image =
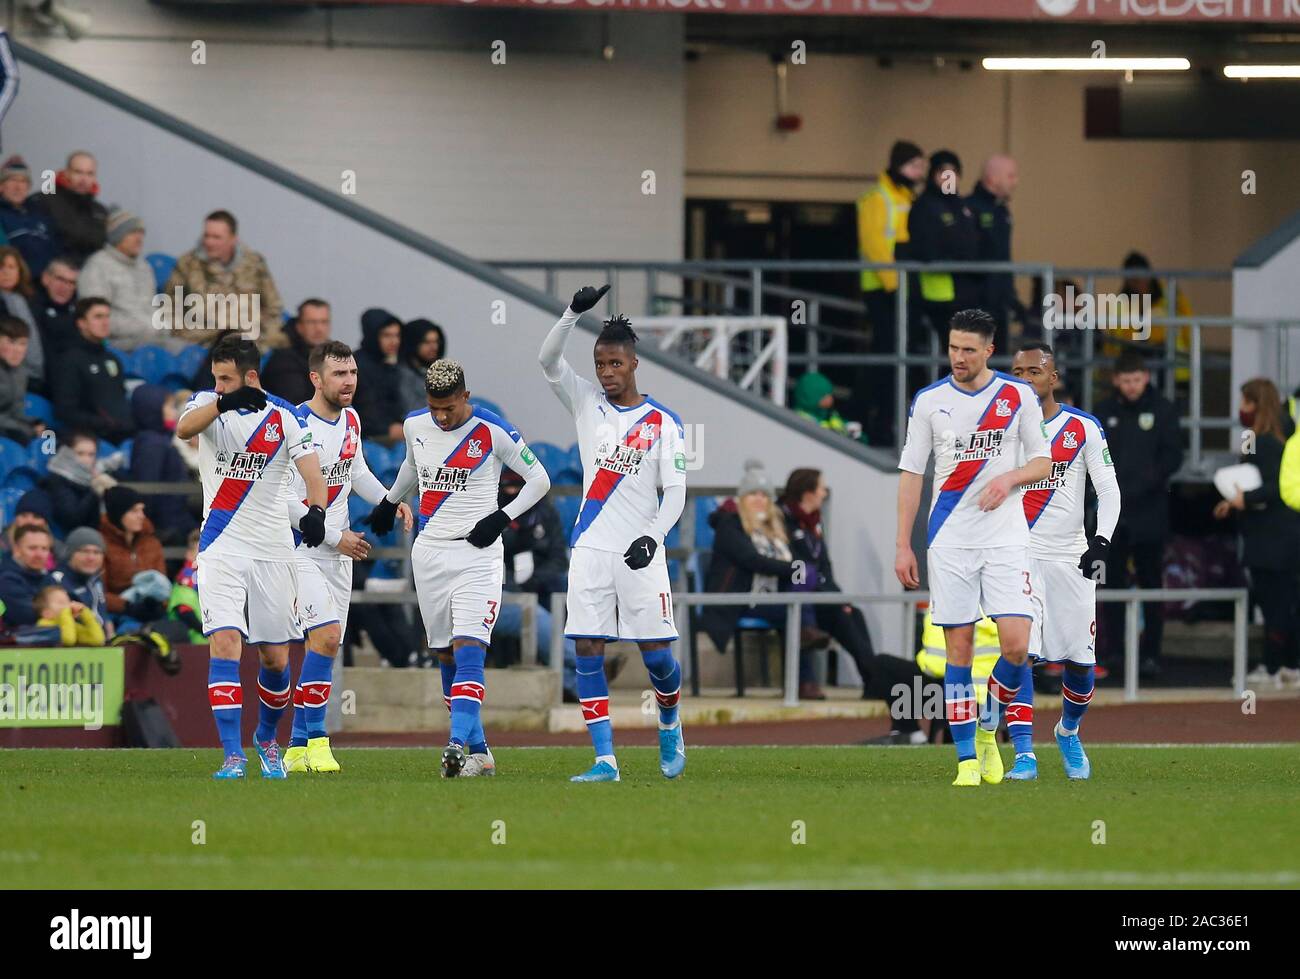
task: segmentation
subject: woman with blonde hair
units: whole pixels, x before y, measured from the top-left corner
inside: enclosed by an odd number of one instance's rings
[[[1253,445],[1248,441],[1240,461],[1257,466],[1263,483],[1258,489],[1238,493],[1230,500],[1222,500],[1215,506],[1214,517],[1223,520],[1237,513],[1237,528],[1241,538],[1241,559],[1248,575],[1252,606],[1259,606],[1265,625],[1264,661],[1246,677],[1253,684],[1269,683],[1281,687],[1300,686],[1300,639],[1297,635],[1300,615],[1300,516],[1282,501],[1278,482],[1284,446],[1295,427],[1272,380],[1255,377],[1242,385],[1239,422],[1253,434]]]

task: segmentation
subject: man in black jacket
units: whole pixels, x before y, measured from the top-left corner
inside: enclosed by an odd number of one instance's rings
[[[1132,558],[1139,588],[1162,588],[1165,544],[1169,533],[1169,481],[1183,461],[1182,438],[1175,406],[1150,386],[1150,374],[1142,357],[1136,350],[1128,350],[1117,361],[1114,373],[1115,394],[1097,405],[1096,415],[1103,425],[1125,506],[1108,550],[1103,588],[1129,588],[1128,562]],[[1163,610],[1160,602],[1142,603],[1144,627],[1139,646],[1142,676],[1158,674],[1163,632]],[[1123,668],[1124,605],[1117,603],[1103,603],[1105,626],[1099,657],[1112,670]]]
[[[978,256],[978,239],[975,222],[970,210],[958,191],[962,164],[956,153],[941,149],[931,156],[929,174],[925,190],[912,205],[909,216],[908,259],[926,262],[949,261],[975,261]],[[939,336],[941,352],[947,352],[948,322],[957,309],[976,304],[980,298],[977,276],[940,271],[919,273],[918,280],[921,312]]]
[[[65,168],[56,174],[54,194],[33,194],[29,201],[50,216],[65,248],[74,258],[83,263],[91,255],[103,247],[107,239],[107,207],[95,198],[99,190],[97,179],[97,161],[89,152],[77,151],[69,155]]]
[[[40,332],[40,338],[47,364],[75,338],[75,308],[80,267],[69,255],[53,259],[41,274],[28,305]]]
[[[324,299],[310,298],[298,305],[297,316],[286,325],[285,332],[289,342],[287,347],[273,351],[260,375],[265,390],[297,405],[310,400],[316,392],[309,376],[309,355],[316,346],[329,340],[331,336],[330,305]]]
[[[99,438],[117,444],[133,435],[135,428],[125,386],[125,370],[121,362],[105,345],[110,331],[110,305],[102,297],[86,297],[77,302],[75,317],[77,335],[66,351],[57,370],[51,370],[51,391],[56,420],[60,428],[84,428]]]

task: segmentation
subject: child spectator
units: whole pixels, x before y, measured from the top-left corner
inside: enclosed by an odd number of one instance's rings
[[[94,613],[82,603],[73,601],[63,587],[52,584],[39,589],[32,603],[37,616],[36,627],[41,628],[56,627],[59,633],[58,644],[66,647],[83,646],[103,646],[106,640],[103,627]]]
[[[189,627],[189,642],[196,644],[206,644],[208,640],[203,634],[201,611],[197,589],[196,574],[197,560],[200,531],[196,528],[188,536],[185,562],[174,581],[167,609],[170,616]]]
[[[0,435],[14,440],[23,445],[46,429],[44,423],[25,414],[24,407],[28,384],[27,369],[24,365],[29,344],[30,329],[22,320],[11,316],[0,316]]]
[[[171,482],[189,484],[193,479],[175,445],[174,435],[178,414],[170,393],[160,385],[142,384],[131,393],[132,412],[137,429],[133,444],[127,480],[137,482]],[[197,521],[187,508],[185,495],[160,495],[152,498],[150,508],[158,528],[159,536],[165,544],[179,543],[197,525]]]
[[[826,375],[816,372],[808,372],[801,376],[795,385],[794,404],[796,413],[817,423],[821,427],[847,435],[851,438],[866,442],[859,422],[846,422],[834,408],[833,384]]]
[[[86,605],[104,622],[108,615],[104,585],[102,576],[105,560],[104,539],[98,531],[89,527],[81,527],[69,533],[64,543],[65,561],[51,573],[52,580],[66,589],[73,601]]]

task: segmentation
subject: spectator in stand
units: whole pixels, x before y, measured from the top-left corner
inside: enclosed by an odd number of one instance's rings
[[[98,438],[117,444],[135,433],[125,387],[125,370],[119,358],[106,347],[106,340],[111,331],[110,307],[107,301],[96,295],[78,300],[75,321],[79,335],[61,359],[60,369],[52,374],[51,390],[55,416],[60,427],[86,428]]]
[[[48,584],[41,588],[33,598],[33,608],[37,618],[35,624],[38,628],[49,628],[58,631],[53,643],[66,647],[91,646],[103,646],[106,641],[104,626],[92,610],[81,602],[74,602],[66,589],[57,584]]]
[[[794,396],[794,408],[796,413],[829,430],[844,434],[851,438],[865,442],[862,425],[858,422],[846,422],[834,408],[835,402],[832,383],[828,377],[818,372],[807,372],[800,377],[796,384]]]
[[[28,349],[25,364],[28,369],[28,386],[32,391],[43,392],[46,387],[45,360],[41,334],[32,313],[29,301],[33,294],[33,286],[28,268],[17,249],[7,245],[0,247],[0,298],[9,315],[18,318],[28,325],[30,331]]]
[[[200,530],[196,527],[188,536],[185,562],[174,580],[167,608],[168,614],[188,628],[188,640],[194,644],[207,644],[208,640],[203,634],[200,603],[197,587],[197,564]]]
[[[133,585],[133,580],[140,571],[153,570],[165,576],[165,565],[161,542],[155,533],[153,524],[146,515],[144,498],[135,490],[119,485],[108,490],[104,497],[105,510],[99,528],[105,544],[105,564],[104,579],[107,607],[112,614],[124,613],[127,617],[144,622],[160,617],[165,610],[165,603],[154,599],[142,599],[129,603],[122,594]]]
[[[830,492],[819,469],[801,468],[791,472],[779,503],[785,517],[792,555],[800,563],[801,576],[792,586],[792,590],[836,592],[843,590],[835,579],[822,527],[821,510]],[[842,645],[853,660],[864,682],[863,698],[891,701],[893,688],[898,684],[905,684],[910,691],[921,674],[914,660],[876,654],[863,613],[853,605],[816,605],[816,625]],[[921,743],[925,740],[917,719],[911,716],[894,720],[893,730],[881,740],[884,744]]]
[[[989,157],[985,162],[980,179],[966,203],[974,218],[977,237],[977,260],[990,262],[1011,262],[1012,219],[1007,205],[1018,183],[1018,165],[1012,157],[1000,154]],[[1009,273],[989,273],[977,276],[975,282],[978,293],[976,303],[993,317],[995,324],[994,348],[999,354],[1008,350],[1008,327],[1011,316],[1024,323],[1026,319],[1026,311],[1017,294],[1013,275]]]
[[[52,580],[66,589],[73,600],[90,608],[102,622],[107,622],[108,615],[103,577],[105,551],[103,538],[97,529],[81,527],[70,532],[64,542],[65,561],[51,573]]]
[[[154,272],[143,256],[145,228],[138,216],[118,207],[109,213],[106,245],[87,260],[81,274],[80,288],[83,295],[100,295],[109,302],[113,327],[111,339],[114,347],[127,352],[146,344],[161,345],[175,352],[188,345],[192,339],[180,330],[158,330],[153,323],[156,286]]]
[[[44,423],[25,414],[25,399],[27,391],[27,369],[24,365],[30,334],[27,324],[14,317],[0,316],[0,435],[24,445],[45,430]]]
[[[41,274],[28,304],[37,325],[45,359],[50,361],[70,344],[75,335],[75,307],[80,274],[79,265],[70,256],[60,256],[52,260]]]
[[[10,156],[0,166],[0,224],[10,244],[21,252],[33,275],[40,275],[52,259],[62,252],[62,243],[52,220],[42,208],[35,207],[29,199],[31,184],[29,170],[21,156]]]
[[[50,218],[66,251],[81,263],[105,245],[108,208],[95,198],[99,191],[96,160],[89,152],[75,150],[68,158],[64,169],[56,173],[54,194],[34,194],[29,199],[29,204],[44,211]]]
[[[392,444],[403,439],[403,422],[408,413],[424,404],[424,397],[414,404],[404,398],[399,361],[402,333],[401,321],[386,310],[373,308],[365,311],[361,316],[362,340],[356,358],[358,369],[358,381],[354,404],[360,417],[363,432],[369,438]]]
[[[748,606],[706,606],[699,621],[719,651],[725,651],[741,615],[759,617],[784,634],[787,627],[788,606],[764,603],[761,596],[789,589],[797,570],[789,544],[784,516],[776,505],[771,480],[760,462],[749,460],[734,497],[727,500],[708,517],[715,536],[704,591],[709,592],[751,592],[757,601]],[[800,625],[799,698],[821,701],[827,697],[816,681],[811,652],[827,647],[830,637],[815,626],[813,607],[807,607]],[[738,647],[733,654],[742,655]]]
[[[1151,376],[1141,355],[1135,350],[1126,350],[1116,364],[1113,378],[1115,394],[1096,405],[1096,415],[1103,425],[1123,500],[1123,510],[1107,553],[1104,588],[1129,588],[1128,563],[1132,557],[1139,588],[1162,588],[1164,548],[1169,532],[1169,490],[1171,477],[1179,470],[1183,459],[1182,437],[1175,406],[1150,386]],[[1150,677],[1159,673],[1163,628],[1163,603],[1147,602],[1142,605],[1143,630],[1139,648],[1141,676]],[[1104,603],[1100,613],[1107,628],[1099,639],[1099,659],[1113,673],[1123,670],[1123,604]]]
[[[185,343],[211,343],[220,338],[223,323],[206,321],[207,296],[257,296],[260,315],[260,334],[257,339],[262,349],[279,348],[288,344],[281,327],[283,304],[263,255],[244,246],[237,236],[238,225],[234,216],[226,210],[216,210],[206,217],[199,247],[180,256],[163,290],[166,295],[174,298],[178,287],[184,297],[195,293],[203,300],[201,328],[196,329],[184,328]],[[225,330],[233,328],[227,323]]]
[[[331,307],[324,299],[310,298],[298,305],[296,317],[284,326],[289,345],[272,352],[260,374],[263,389],[296,405],[309,400],[314,396],[315,390],[309,376],[309,357],[311,350],[331,338]]]
[[[49,570],[53,538],[48,528],[30,524],[17,527],[12,534],[12,552],[0,560],[0,600],[5,604],[4,623],[11,628],[35,624],[37,618],[33,603],[36,594],[52,581]]]
[[[1239,422],[1254,435],[1253,451],[1243,452],[1240,462],[1254,464],[1260,472],[1262,486],[1221,501],[1214,507],[1214,517],[1221,520],[1239,512],[1236,523],[1242,539],[1242,562],[1247,572],[1253,606],[1258,606],[1264,619],[1264,661],[1245,677],[1250,684],[1281,687],[1300,687],[1300,570],[1300,516],[1281,499],[1279,479],[1285,442],[1295,433],[1295,425],[1282,406],[1280,394],[1271,380],[1259,377],[1242,384]]]
[[[887,169],[879,174],[875,186],[857,200],[859,258],[865,262],[890,263],[907,259],[909,213],[916,194],[915,187],[924,180],[927,170],[926,160],[920,147],[908,141],[897,141],[891,149]],[[865,270],[861,274],[861,287],[870,327],[869,352],[877,354],[897,353],[896,306],[898,272]],[[870,426],[870,438],[878,445],[894,445],[894,428],[890,420],[894,411],[894,371],[885,365],[859,368],[855,375],[853,408],[864,412]]]
[[[425,397],[425,376],[430,365],[436,360],[446,357],[445,335],[441,327],[426,319],[414,319],[403,325],[401,347],[399,357],[403,369],[400,374],[403,391],[402,402],[409,405],[420,405]]]
[[[175,427],[179,416],[171,392],[160,386],[142,383],[131,392],[131,404],[133,419],[137,427],[126,477],[130,482],[173,482],[189,485],[193,479],[175,444]],[[167,545],[179,545],[198,524],[187,505],[185,495],[154,495],[150,501],[150,509],[154,517],[160,539]]]
[[[49,530],[52,517],[52,508],[48,496],[42,489],[34,488],[23,494],[17,502],[13,519],[5,530],[3,538],[0,542],[5,550],[12,553],[15,534],[22,526],[36,526]],[[48,568],[55,567],[52,556]]]
[[[909,258],[925,262],[975,261],[978,255],[978,238],[974,218],[960,194],[961,161],[956,154],[947,150],[940,150],[931,156],[926,188],[913,204],[909,216]],[[941,353],[947,349],[948,322],[957,309],[975,304],[978,298],[978,277],[944,271],[919,273],[920,312],[940,340]]]
[[[553,594],[567,591],[568,562],[566,544],[567,537],[560,516],[549,500],[544,497],[527,512],[508,525],[502,533],[505,566],[503,590],[509,592],[530,592],[537,595],[536,624],[537,654],[539,662],[549,665],[552,624],[550,601]],[[522,630],[523,607],[516,603],[502,603],[494,630],[497,634],[518,637]],[[564,641],[564,671],[563,690],[567,702],[576,702],[576,643],[567,637]],[[524,484],[524,478],[509,468],[502,468],[497,505],[504,507],[514,500]]]
[[[57,451],[50,461],[48,471],[41,484],[50,498],[54,522],[64,534],[80,527],[95,528],[99,526],[102,495],[111,487],[116,485],[116,479],[97,468],[98,443],[96,437],[85,430],[71,429],[61,434]]]
[[[178,435],[173,435],[171,446],[176,449],[186,468],[190,479],[199,479],[200,471],[198,440],[197,436],[188,440],[183,440]],[[193,391],[182,389],[171,395],[169,412],[173,417],[178,418],[193,395]]]
[[[1116,324],[1107,324],[1103,353],[1109,356],[1118,356],[1125,348],[1135,344],[1142,344],[1141,350],[1156,349],[1159,357],[1165,357],[1167,326],[1154,321],[1169,316],[1190,317],[1193,311],[1185,289],[1178,289],[1174,312],[1170,312],[1167,294],[1161,281],[1151,275],[1151,264],[1144,254],[1133,250],[1124,259],[1123,268],[1128,272],[1120,287],[1120,295],[1135,297],[1137,302],[1145,302],[1149,296],[1151,322],[1143,322],[1144,310],[1128,307],[1128,316]],[[1176,326],[1175,331],[1175,355],[1180,361],[1190,356],[1190,326]],[[1190,367],[1183,362],[1175,367],[1175,381],[1190,382]]]

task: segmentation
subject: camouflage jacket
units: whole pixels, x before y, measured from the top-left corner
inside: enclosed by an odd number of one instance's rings
[[[172,329],[181,331],[186,341],[206,344],[214,340],[221,332],[235,330],[247,332],[264,350],[288,345],[282,329],[283,304],[266,262],[258,252],[239,246],[231,263],[226,265],[208,257],[201,247],[181,255],[163,290],[169,302],[175,304],[177,289],[181,289],[182,306],[176,308]]]

